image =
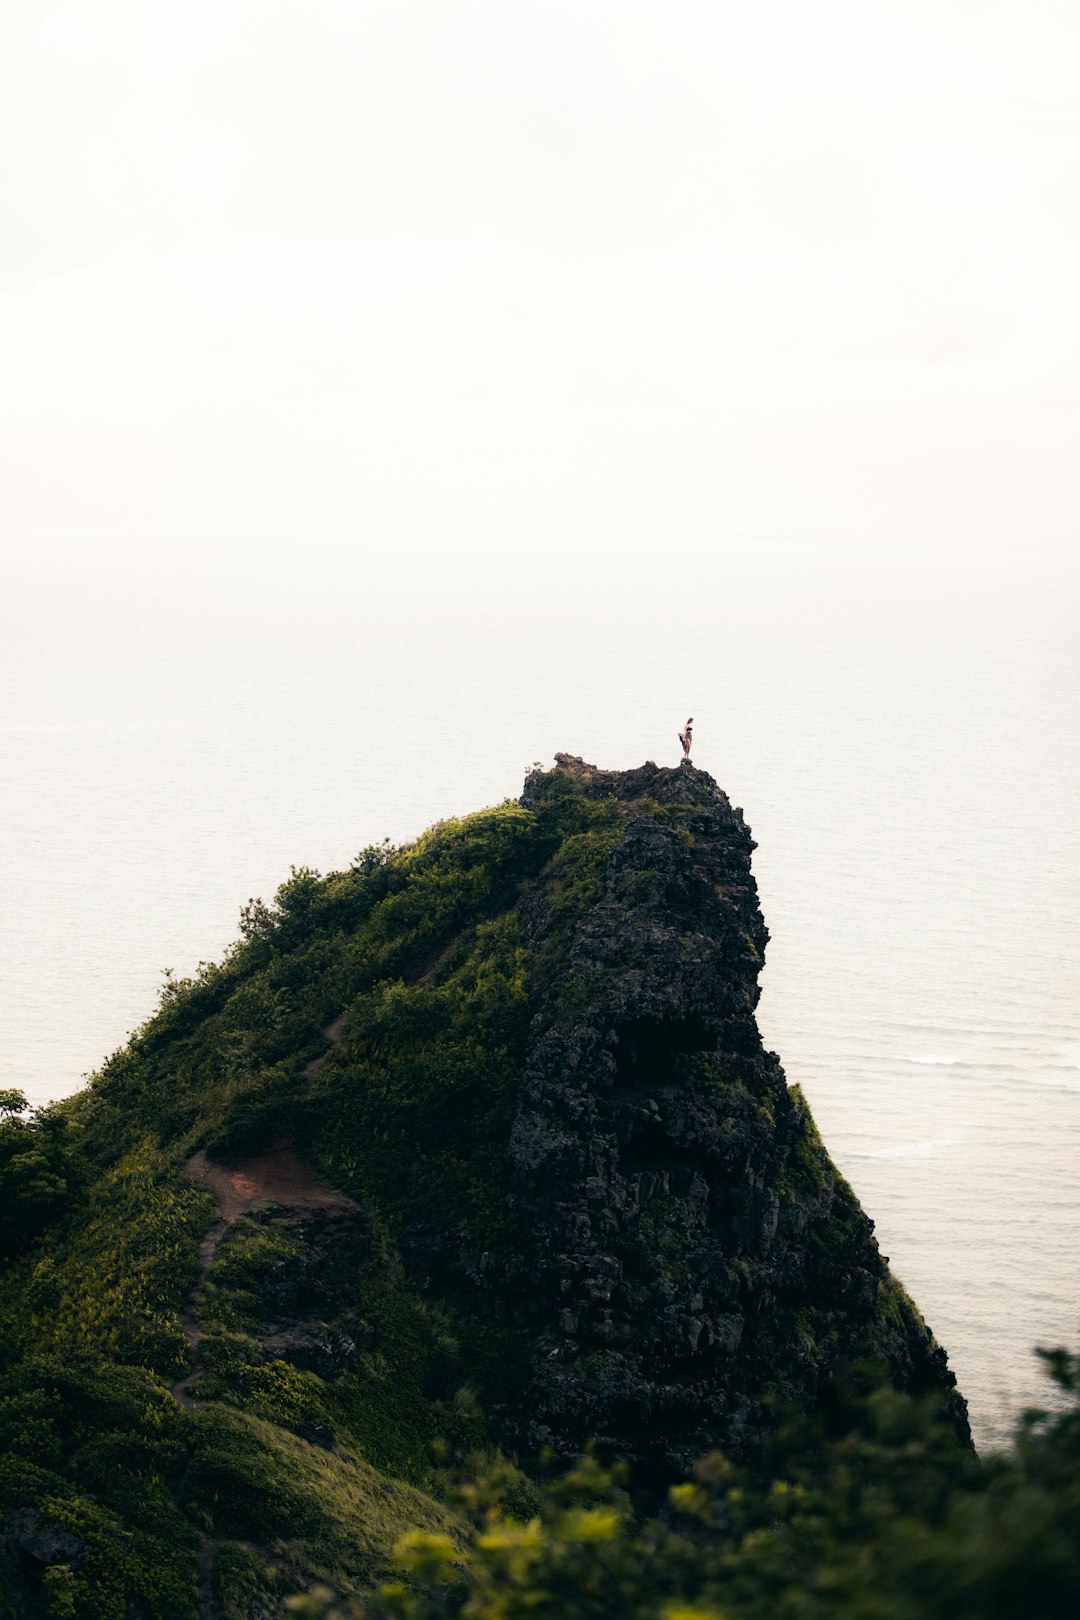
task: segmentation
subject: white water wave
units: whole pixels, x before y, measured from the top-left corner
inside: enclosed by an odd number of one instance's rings
[[[926,1158],[934,1156],[941,1149],[961,1144],[964,1140],[963,1135],[952,1135],[891,1145],[887,1147],[870,1151],[865,1156],[870,1158],[887,1159],[907,1157],[915,1157]]]

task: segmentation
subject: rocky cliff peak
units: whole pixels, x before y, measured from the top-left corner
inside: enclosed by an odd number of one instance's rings
[[[742,815],[709,775],[688,766],[605,772],[572,756],[558,755],[556,773],[530,775],[520,803],[537,807],[559,773],[589,798],[617,805],[620,824],[594,897],[566,932],[560,916],[561,877],[558,856],[520,905],[524,934],[534,958],[543,960],[551,932],[566,935],[532,1020],[509,1145],[512,1174],[509,1195],[524,1240],[499,1272],[494,1295],[512,1299],[511,1319],[532,1341],[526,1396],[515,1413],[521,1438],[571,1451],[588,1435],[621,1452],[671,1467],[714,1445],[739,1451],[762,1425],[764,1400],[775,1393],[812,1403],[841,1367],[871,1357],[905,1390],[938,1390],[962,1431],[967,1421],[944,1356],[882,1258],[869,1220],[827,1156],[799,1090],[788,1086],[777,1055],[764,1050],[754,1016],[767,939],[751,868],[752,839]]]

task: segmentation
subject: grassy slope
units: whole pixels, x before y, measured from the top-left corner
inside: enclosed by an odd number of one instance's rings
[[[9,1222],[29,1210],[26,1144],[32,1140],[55,1184],[12,1239],[0,1313],[0,1513],[28,1505],[83,1543],[72,1581],[50,1599],[58,1614],[70,1600],[87,1620],[110,1619],[138,1600],[147,1615],[175,1620],[195,1613],[198,1532],[228,1543],[216,1561],[225,1615],[254,1614],[271,1593],[328,1573],[347,1587],[369,1580],[404,1527],[449,1522],[422,1487],[452,1446],[481,1442],[484,1428],[465,1376],[486,1351],[408,1291],[392,1261],[396,1231],[416,1210],[438,1208],[483,1243],[501,1220],[501,1157],[528,1016],[524,962],[515,915],[517,896],[569,836],[575,839],[569,890],[590,898],[589,839],[610,848],[612,816],[559,777],[539,812],[512,803],[437,827],[404,851],[365,851],[351,871],[324,877],[298,870],[280,889],[273,907],[245,907],[241,939],[222,963],[165,989],[160,1009],[81,1094],[23,1131],[3,1192]],[[286,1131],[320,1160],[336,1182],[375,1203],[379,1257],[358,1299],[376,1344],[333,1389],[279,1361],[254,1373],[229,1351],[239,1291],[227,1278],[211,1291],[217,1356],[199,1394],[215,1397],[192,1419],[167,1391],[189,1366],[179,1313],[196,1280],[198,1245],[213,1216],[211,1201],[182,1172],[192,1150],[256,1151]],[[319,1030],[343,1011],[349,1015],[343,1060],[330,1059],[311,1098],[303,1065],[326,1047]],[[312,1446],[293,1431],[307,1407],[319,1404],[332,1421],[333,1450]],[[401,1181],[404,1156],[426,1163],[424,1179]]]

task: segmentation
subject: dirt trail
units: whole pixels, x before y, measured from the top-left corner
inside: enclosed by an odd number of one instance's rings
[[[266,1201],[290,1208],[350,1207],[351,1201],[325,1184],[295,1150],[291,1142],[283,1138],[263,1154],[252,1156],[228,1166],[211,1162],[203,1149],[195,1153],[184,1167],[190,1178],[214,1195],[218,1217],[205,1235],[199,1249],[197,1279],[179,1317],[191,1354],[191,1368],[187,1375],[172,1386],[172,1392],[185,1411],[198,1410],[189,1390],[201,1370],[198,1347],[203,1335],[195,1310],[194,1301],[214,1259],[218,1247],[227,1230],[238,1217]],[[340,1041],[344,1022],[343,1016],[332,1021],[322,1032],[332,1048]],[[330,1051],[306,1064],[304,1073],[310,1083]]]
[[[309,1093],[316,1075],[341,1039],[344,1025],[344,1015],[340,1015],[321,1031],[330,1044],[330,1048],[325,1052],[305,1065],[303,1072],[308,1082]]]
[[[179,1317],[191,1354],[191,1371],[172,1387],[176,1399],[190,1412],[197,1408],[188,1390],[200,1372],[198,1346],[203,1334],[194,1309],[194,1298],[213,1261],[219,1245],[230,1225],[241,1215],[263,1203],[275,1203],[289,1208],[348,1207],[351,1201],[324,1184],[288,1141],[280,1141],[262,1155],[250,1157],[230,1166],[212,1163],[201,1149],[184,1166],[189,1177],[214,1195],[219,1217],[205,1234],[199,1250],[199,1266],[196,1284]]]
[[[439,969],[447,959],[456,942],[452,941],[449,946],[441,945],[421,961],[412,971],[405,974],[404,981],[410,988],[421,988],[429,984]]]
[[[217,1620],[218,1613],[213,1594],[214,1545],[210,1537],[204,1531],[198,1531],[197,1598],[200,1620]]]
[[[294,1208],[306,1208],[347,1204],[348,1200],[321,1181],[310,1165],[299,1156],[290,1142],[283,1139],[262,1154],[244,1159],[232,1165],[215,1164],[209,1160],[202,1149],[189,1160],[185,1168],[191,1178],[214,1195],[218,1210],[220,1231],[213,1242],[213,1227],[201,1247],[209,1250],[203,1264],[203,1254],[200,1250],[200,1281],[227,1226],[260,1203],[271,1202]]]
[[[190,1369],[186,1376],[172,1385],[172,1393],[183,1408],[192,1414],[199,1409],[189,1390],[202,1370],[199,1346],[203,1333],[195,1309],[195,1300],[228,1228],[239,1216],[263,1203],[275,1203],[288,1208],[351,1207],[352,1201],[327,1186],[297,1153],[291,1142],[283,1138],[263,1154],[252,1156],[229,1166],[212,1163],[203,1149],[195,1153],[184,1166],[191,1179],[214,1195],[218,1217],[206,1233],[199,1248],[197,1278],[179,1317],[190,1352]],[[198,1556],[198,1606],[201,1620],[216,1620],[217,1611],[213,1596],[214,1546],[212,1538],[200,1530]],[[341,1038],[344,1022],[343,1016],[332,1021],[322,1032],[330,1045],[326,1053],[308,1063],[303,1070],[310,1087],[316,1073]]]
[[[193,1305],[195,1289],[180,1312],[180,1323],[191,1354],[191,1369],[185,1377],[172,1385],[172,1393],[185,1410],[192,1412],[197,1409],[188,1389],[200,1371],[200,1366],[197,1347],[203,1335],[195,1314]],[[204,1237],[199,1250],[199,1270],[195,1290],[200,1286],[213,1260],[217,1248],[228,1226],[230,1218],[218,1218]],[[193,1159],[186,1168],[192,1174]],[[204,1153],[194,1156],[205,1160]]]

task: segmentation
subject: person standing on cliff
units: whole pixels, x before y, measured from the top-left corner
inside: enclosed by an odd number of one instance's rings
[[[679,732],[679,740],[683,749],[683,762],[689,763],[692,741],[692,735],[693,719],[692,717],[686,722],[684,730]]]

